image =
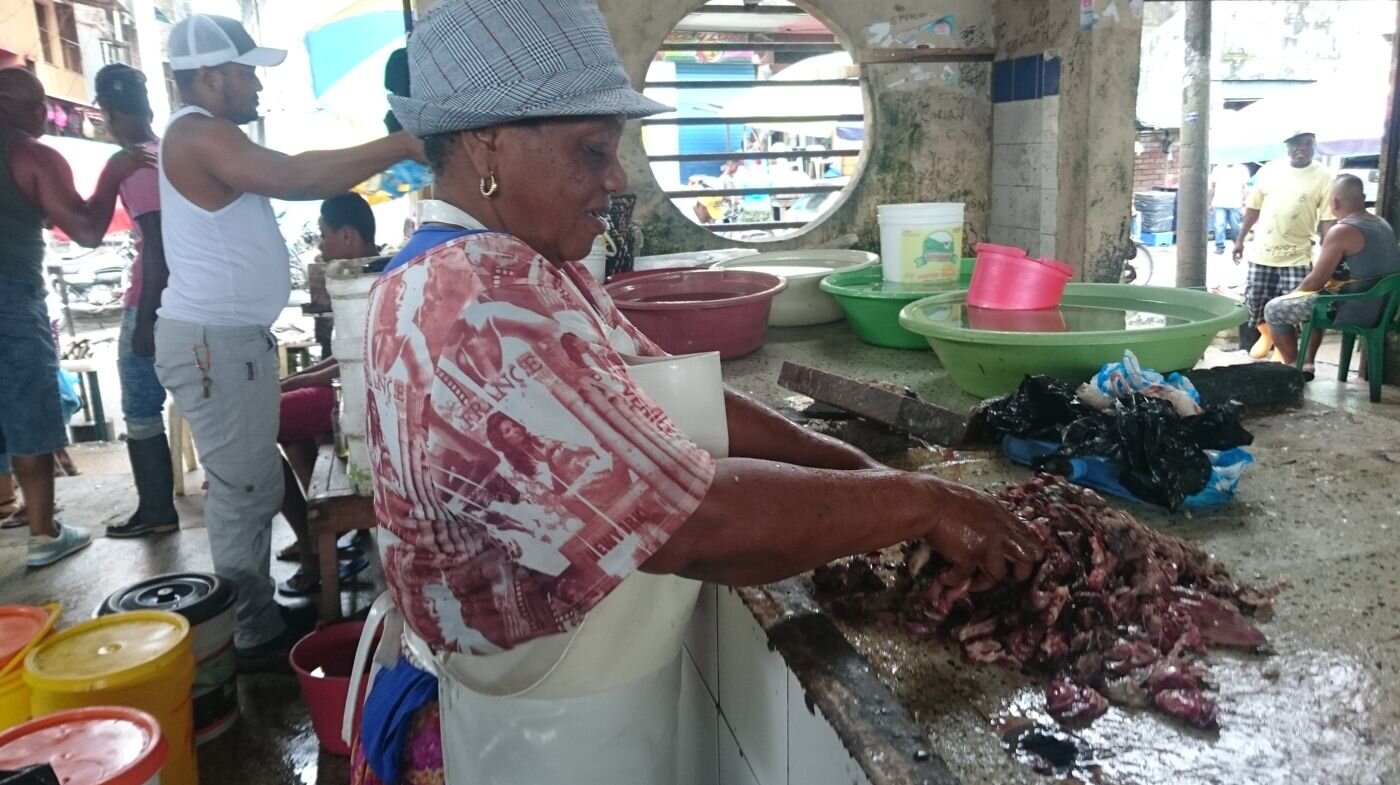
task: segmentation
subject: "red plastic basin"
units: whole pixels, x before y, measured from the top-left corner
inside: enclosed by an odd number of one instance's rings
[[[766,273],[734,270],[697,270],[665,272],[608,284],[605,288],[618,307],[636,327],[670,354],[718,351],[723,359],[739,357],[757,350],[765,339],[770,308],[774,297],[787,286],[782,277]]]
[[[323,627],[302,638],[290,651],[290,661],[299,681],[318,741],[325,752],[344,757],[351,753],[341,736],[343,714],[348,695],[355,655],[364,622],[354,621],[334,624]],[[361,687],[359,703],[355,710],[354,727],[358,727],[368,684],[367,677]]]
[[[967,299],[967,305],[981,308],[1005,310],[1039,310],[1057,308],[1073,272],[1069,265],[1051,259],[1039,259],[987,250],[980,245]]]

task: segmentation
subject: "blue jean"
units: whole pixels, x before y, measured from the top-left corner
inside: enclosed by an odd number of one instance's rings
[[[155,370],[155,358],[135,355],[132,351],[132,340],[138,308],[125,308],[118,341],[118,363],[122,401],[122,411],[129,439],[138,440],[163,435],[165,431],[164,416],[166,390],[160,383]]]
[[[1237,239],[1242,222],[1242,211],[1238,208],[1212,208],[1214,240],[1217,251],[1223,251],[1227,239],[1232,240]]]
[[[67,445],[66,422],[62,410],[58,378],[59,364],[43,289],[32,284],[0,278],[0,403],[0,453],[24,456],[51,453]]]

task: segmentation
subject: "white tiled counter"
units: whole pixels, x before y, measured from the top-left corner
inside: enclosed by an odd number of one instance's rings
[[[884,767],[870,775],[850,752],[826,714],[840,713],[848,730],[861,723],[847,711],[855,707],[810,698],[798,674],[776,648],[772,630],[760,623],[751,605],[764,605],[775,610],[783,584],[740,591],[705,585],[685,646],[682,682],[682,705],[679,785],[860,785],[910,781],[937,783],[940,766],[932,766],[934,777],[886,778]],[[858,684],[838,692],[865,697],[872,684]],[[799,616],[789,608],[777,612],[777,625]],[[904,761],[919,770],[917,753]],[[785,636],[801,647],[798,636]],[[818,614],[810,614],[807,621],[817,621]],[[901,764],[893,767],[904,774]]]

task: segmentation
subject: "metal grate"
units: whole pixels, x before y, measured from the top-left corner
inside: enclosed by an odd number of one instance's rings
[[[775,239],[810,224],[828,212],[854,176],[856,159],[862,154],[865,114],[856,59],[823,24],[794,3],[765,1],[750,5],[740,0],[720,0],[706,4],[685,18],[659,48],[645,87],[651,96],[680,107],[677,113],[642,120],[648,157],[665,193],[687,217],[722,235],[742,235],[745,240]],[[739,172],[728,173],[728,161],[743,162]],[[747,75],[737,73],[739,64],[752,66]],[[710,65],[719,66],[713,76],[705,72]],[[831,56],[830,62],[812,60]]]

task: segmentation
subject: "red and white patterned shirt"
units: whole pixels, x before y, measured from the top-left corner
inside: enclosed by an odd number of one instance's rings
[[[662,411],[629,379],[621,354],[656,356],[665,353],[630,324],[581,266],[555,267],[509,234],[481,233],[452,240],[380,278],[371,291],[366,340],[368,438],[384,568],[393,599],[413,630],[440,651],[488,654],[573,628],[589,610],[667,541],[698,507],[713,478],[714,461],[707,453],[680,434]]]

